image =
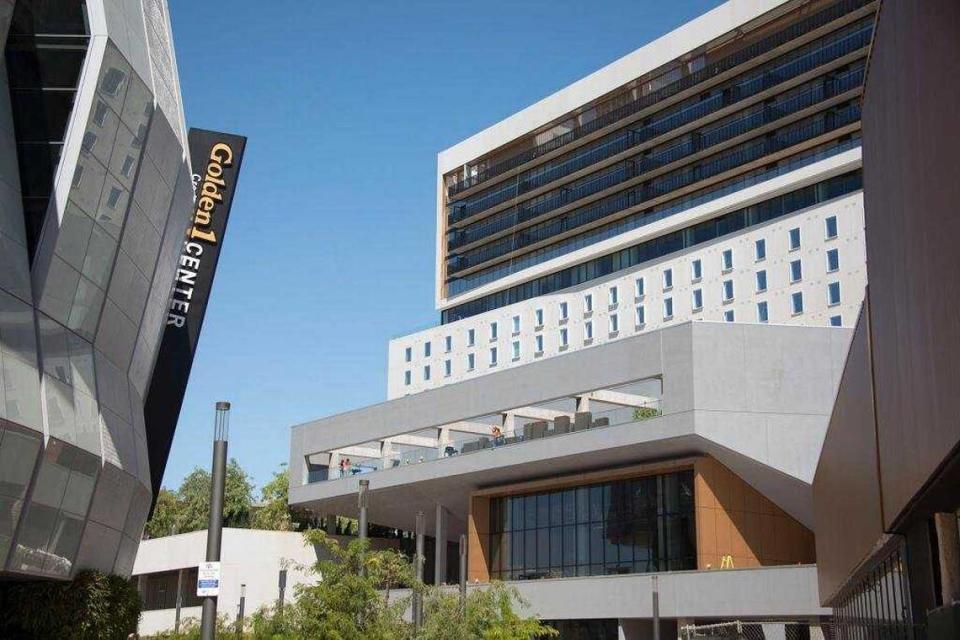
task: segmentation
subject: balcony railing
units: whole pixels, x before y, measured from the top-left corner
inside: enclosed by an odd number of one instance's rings
[[[642,406],[624,407],[602,412],[577,412],[571,417],[560,417],[551,422],[545,421],[534,421],[526,423],[515,432],[495,436],[491,424],[491,435],[477,435],[441,443],[436,447],[404,447],[402,451],[389,452],[384,458],[368,459],[350,464],[341,476],[335,469],[327,473],[313,473],[308,476],[308,483],[365,474],[484,451],[519,445],[538,440],[594,429],[645,421],[662,415],[660,400],[652,400]]]
[[[603,138],[598,143],[563,156],[541,167],[528,171],[496,191],[482,193],[468,200],[448,204],[448,221],[453,224],[596,163],[642,144],[669,131],[760,93],[867,46],[872,34],[873,22],[864,22],[838,34],[834,33],[810,44],[805,49],[785,55],[783,62],[774,61],[773,65],[749,75],[722,92],[642,126],[618,131]],[[474,231],[476,224],[452,232],[448,241],[450,248],[462,245],[494,232]],[[510,216],[497,214],[498,219]]]
[[[625,118],[643,109],[721,73],[725,72],[807,33],[832,22],[851,12],[868,5],[873,0],[844,0],[822,11],[797,22],[774,34],[742,49],[647,95],[641,97],[575,128],[564,134],[479,171],[475,175],[467,176],[448,187],[448,197],[452,197],[487,180],[491,179],[521,165]]]

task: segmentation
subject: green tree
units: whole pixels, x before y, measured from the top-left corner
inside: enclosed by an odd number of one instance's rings
[[[310,522],[308,515],[292,508],[288,505],[289,487],[289,476],[284,463],[279,471],[274,473],[272,479],[261,488],[261,502],[253,511],[251,523],[251,528],[284,531],[291,531],[301,529]]]
[[[161,488],[158,494],[153,513],[145,528],[145,532],[148,537],[155,538],[178,533],[179,504],[176,493],[165,488]]]
[[[416,640],[528,640],[532,638],[556,637],[558,632],[534,617],[525,617],[516,612],[515,606],[527,606],[516,589],[495,581],[485,588],[474,589],[469,593],[466,604],[466,616],[461,613],[459,602],[459,595],[433,588],[428,591],[424,603],[424,624]]]

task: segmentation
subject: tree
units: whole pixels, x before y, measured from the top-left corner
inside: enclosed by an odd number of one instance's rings
[[[289,476],[284,463],[279,471],[274,473],[272,478],[261,490],[261,503],[254,509],[251,524],[251,528],[284,531],[298,530],[311,520],[308,515],[292,508],[288,505],[289,487]]]
[[[158,501],[153,515],[146,529],[151,537],[159,537],[205,529],[208,525],[211,487],[211,473],[197,466],[183,481],[175,493],[162,489],[158,496]],[[223,525],[230,527],[246,527],[249,523],[252,501],[252,493],[253,487],[246,472],[242,469],[236,459],[230,459],[226,469]]]
[[[514,605],[527,606],[516,589],[495,581],[485,588],[471,590],[466,603],[466,616],[460,612],[459,595],[432,588],[428,591],[424,604],[424,625],[420,633],[416,636],[417,640],[458,640],[466,638],[480,640],[527,640],[533,638],[557,637],[558,632],[534,617],[524,617],[514,610]]]

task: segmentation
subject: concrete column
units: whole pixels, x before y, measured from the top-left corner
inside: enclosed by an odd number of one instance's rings
[[[960,534],[957,515],[953,513],[936,513],[934,517],[938,543],[942,596],[945,605],[960,601]]]
[[[590,398],[586,396],[576,396],[576,412],[586,412],[590,411]]]
[[[447,535],[449,514],[447,509],[438,503],[436,507],[435,542],[435,567],[434,584],[438,586],[444,584],[447,572]]]
[[[509,412],[501,413],[502,421],[501,430],[505,436],[515,434],[516,424],[515,415]]]
[[[326,533],[329,535],[336,535],[337,514],[327,514],[324,516],[326,527]]]

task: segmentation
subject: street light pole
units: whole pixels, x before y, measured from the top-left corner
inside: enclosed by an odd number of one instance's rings
[[[241,583],[240,592],[239,608],[237,626],[237,636],[238,640],[241,640],[243,636],[244,618],[246,588],[246,585]]]
[[[423,511],[419,511],[416,516],[416,547],[415,566],[417,585],[417,590],[414,594],[413,607],[413,618],[415,629],[419,630],[423,622],[423,602],[422,585],[424,574],[425,546],[425,517]]]
[[[206,562],[219,562],[221,549],[223,508],[224,501],[229,423],[229,414],[231,406],[229,402],[219,401],[216,405],[212,470],[210,508],[207,535]],[[214,640],[217,615],[217,596],[205,596],[202,605],[201,630],[201,640]]]
[[[367,514],[368,500],[369,480],[362,478],[359,482],[358,502],[359,512],[359,531],[358,536],[361,541],[366,541],[368,536],[368,529]]]

